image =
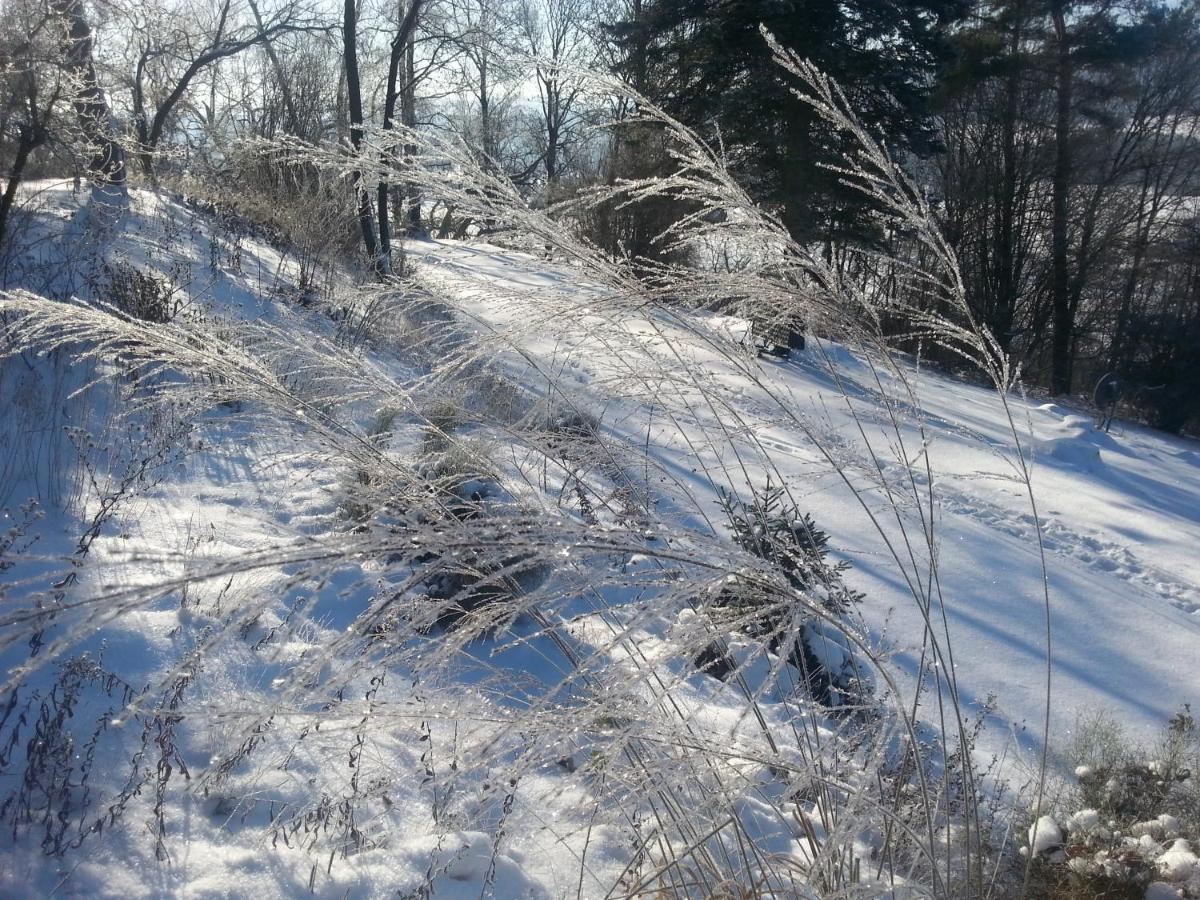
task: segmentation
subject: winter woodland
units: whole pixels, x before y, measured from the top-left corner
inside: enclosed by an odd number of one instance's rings
[[[1095,898],[1200,899],[1200,46],[1197,0],[800,0],[743,4],[650,0],[4,0],[0,19],[0,897],[789,898]]]

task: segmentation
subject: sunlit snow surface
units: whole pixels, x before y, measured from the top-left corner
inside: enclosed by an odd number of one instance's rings
[[[1056,731],[1066,733],[1079,710],[1110,710],[1135,729],[1155,730],[1184,704],[1200,697],[1200,444],[1118,421],[1108,435],[1096,429],[1086,412],[1009,396],[1025,457],[1032,459],[1032,479],[1049,571]],[[909,361],[906,366],[921,407],[904,411],[905,457],[923,466],[921,424],[936,486],[941,588],[961,688],[978,702],[995,693],[999,710],[985,745],[1003,745],[1005,728],[1041,730],[1045,690],[1046,622],[1035,520],[1027,492],[1015,477],[1016,453],[1008,419],[995,391],[939,376]],[[507,325],[529,349],[573,376],[591,408],[607,409],[614,428],[641,434],[647,418],[661,455],[685,477],[700,467],[688,454],[703,438],[644,413],[624,420],[629,403],[615,411],[604,385],[608,377],[625,384],[604,350],[611,337],[599,328],[589,333],[585,300],[569,334],[541,335],[518,319],[536,319],[536,302],[523,306],[507,292],[537,286],[586,290],[570,273],[548,272],[537,260],[498,248],[441,243],[416,250],[428,271],[477,301],[480,316]],[[732,373],[719,354],[684,337],[687,355],[706,362],[750,422],[766,407],[762,394],[769,389],[865,471],[875,467],[850,413],[859,413],[885,478],[903,480],[903,471],[888,451],[896,443],[880,404],[881,388],[893,399],[905,397],[893,381],[840,346],[811,341],[809,350],[784,363],[764,362],[761,385]],[[923,628],[889,564],[888,555],[859,507],[800,431],[770,415],[749,434],[730,434],[730,441],[753,442],[763,447],[854,568],[850,580],[866,593],[867,620],[895,647],[902,667]],[[745,330],[737,320],[712,316],[707,330],[735,341]],[[706,448],[708,463],[728,456],[728,447]],[[501,312],[489,311],[489,298],[499,293],[505,298]],[[688,486],[703,492],[705,479],[696,477]]]
[[[657,464],[658,510],[682,528],[705,529],[721,520],[718,485],[742,492],[766,479],[765,459],[827,532],[838,556],[852,563],[849,582],[865,594],[861,614],[909,695],[915,687],[924,624],[891,557],[903,530],[886,498],[897,497],[902,523],[916,536],[929,512],[904,499],[910,463],[918,481],[933,471],[938,582],[932,619],[947,622],[959,687],[969,710],[995,702],[977,751],[1006,755],[1017,774],[1034,760],[1045,717],[1047,629],[1038,527],[1019,469],[1008,416],[994,391],[939,376],[906,359],[902,365],[919,401],[916,407],[884,365],[835,343],[815,342],[790,361],[753,364],[737,346],[746,326],[734,318],[680,314],[613,319],[604,313],[605,293],[569,266],[482,244],[419,241],[408,248],[419,282],[460,301],[466,331],[499,347],[513,378],[538,393],[545,373],[554,373],[554,390],[616,438],[647,449]],[[178,792],[167,810],[169,865],[156,860],[146,805],[62,858],[45,857],[36,842],[1,836],[0,893],[13,896],[296,896],[378,896],[433,881],[438,898],[603,896],[627,863],[631,836],[592,814],[588,798],[556,768],[523,773],[522,793],[510,800],[501,771],[464,773],[453,796],[430,796],[426,763],[440,768],[493,734],[485,724],[458,728],[419,687],[399,677],[379,697],[394,726],[374,730],[367,770],[398,787],[363,817],[369,848],[332,862],[270,838],[262,811],[244,820],[234,799],[260,793],[302,805],[346,790],[345,736],[315,734],[296,744],[293,760],[236,774],[208,794]],[[1063,742],[1079,712],[1106,709],[1139,735],[1150,735],[1185,703],[1200,699],[1200,445],[1118,422],[1109,435],[1096,431],[1085,412],[1009,396],[1022,450],[1030,461],[1050,591],[1052,733]],[[228,559],[320,530],[336,514],[339,473],[321,470],[277,432],[265,438],[235,418],[182,457],[97,540],[75,590],[101,592],[170,578],[191,551]],[[8,286],[61,295],[80,291],[87,275],[72,242],[174,276],[217,315],[272,321],[283,329],[330,329],[328,321],[285,302],[294,261],[254,236],[242,240],[236,268],[205,217],[174,200],[136,191],[129,207],[104,229],[80,222],[69,187],[42,185],[23,262],[6,261]],[[242,640],[225,642],[205,661],[192,702],[255,711],[289,659],[313,659],[344,624],[332,610],[265,664],[252,645],[281,621],[281,607],[267,604]],[[138,609],[105,625],[83,647],[136,688],[167,676],[207,624],[175,603]],[[698,721],[736,733],[745,711],[728,687],[698,675],[680,693]],[[68,557],[90,510],[67,515],[48,502],[37,551],[43,557]],[[1,365],[0,449],[15,446],[28,421],[18,414],[16,384],[37,390],[12,360]],[[18,460],[0,473],[0,505],[14,508],[48,476],[44,460]],[[241,575],[227,588],[243,602],[288,595],[288,571],[277,566]],[[212,765],[226,726],[218,720],[181,740],[181,757],[195,773]],[[361,598],[360,571],[330,571],[326,591],[350,610]],[[554,663],[517,646],[514,667],[553,683]],[[3,572],[13,601],[42,571],[34,566]],[[683,358],[702,367],[711,383],[702,390],[675,380]],[[402,381],[421,368],[400,354],[379,353],[379,362]],[[768,852],[798,852],[794,835],[772,833],[768,820],[761,841]],[[121,745],[101,743],[102,772],[127,772]],[[101,721],[114,699],[93,689],[81,714]],[[640,649],[652,659],[668,636],[647,633]],[[741,818],[753,828],[757,800],[745,798]],[[576,639],[601,646],[605,638],[580,627]],[[471,674],[464,666],[462,704],[469,704]],[[12,790],[12,770],[0,774],[0,794]],[[23,646],[4,656],[6,667],[21,663]],[[99,400],[88,414],[102,426],[106,413]]]

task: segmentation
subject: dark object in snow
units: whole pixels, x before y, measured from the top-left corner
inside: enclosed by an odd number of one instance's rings
[[[497,523],[514,514],[517,510],[498,482],[488,475],[462,478],[436,495],[436,511],[431,510],[417,519],[440,533],[456,528],[461,535],[460,548],[451,552],[392,553],[386,559],[390,566],[410,565],[418,570],[420,576],[409,598],[432,608],[419,615],[423,623],[417,626],[420,632],[448,631],[460,625],[467,617],[534,590],[547,576],[547,569],[535,552],[526,550],[507,551],[493,544],[492,529]],[[373,631],[378,638],[393,630],[393,623],[385,617]],[[503,615],[493,609],[492,616],[502,619]],[[489,630],[498,623],[494,621],[486,625]],[[406,534],[410,524],[402,526]]]
[[[1100,414],[1096,427],[1102,427],[1108,433],[1117,404],[1125,390],[1125,382],[1114,373],[1108,372],[1100,378],[1094,390],[1093,401]]]
[[[458,625],[466,616],[502,601],[508,600],[525,592],[543,572],[533,553],[522,553],[491,561],[477,554],[468,554],[433,572],[423,583],[428,598],[439,606],[433,628],[447,631]]]
[[[112,263],[103,263],[97,276],[90,279],[90,289],[97,298],[132,319],[153,324],[168,324],[187,306],[187,295],[175,282],[151,273],[144,272],[127,263],[118,260]]]
[[[802,351],[805,347],[805,322],[795,318],[787,318],[780,320],[751,319],[751,337],[752,345],[759,354],[784,359],[788,358],[792,351]]]
[[[704,647],[694,659],[693,664],[698,670],[719,680],[726,683],[736,669],[736,663],[726,650],[715,640]]]
[[[763,589],[755,578],[737,576],[721,584],[709,607],[726,611],[742,621],[738,629],[751,636],[766,639],[770,651],[781,656],[798,671],[809,696],[830,710],[857,707],[870,691],[847,640],[815,615],[797,621],[791,604]],[[834,615],[847,612],[861,596],[844,585],[841,575],[848,565],[826,561],[828,537],[807,514],[803,514],[787,499],[785,490],[768,485],[748,503],[724,493],[722,504],[731,524],[734,540],[742,549],[778,567],[790,586]],[[737,664],[716,640],[702,649],[692,661],[696,668],[725,682],[733,675]]]
[[[433,627],[443,630],[453,629],[467,616],[524,593],[545,577],[545,571],[536,554],[530,551],[501,554],[483,550],[468,550],[453,556],[425,555],[418,560],[431,566],[423,585],[426,596],[440,607]],[[464,480],[453,489],[454,499],[446,502],[446,511],[460,523],[477,523],[513,512],[502,503],[498,509],[487,504],[504,495],[498,482],[488,477],[480,476]]]

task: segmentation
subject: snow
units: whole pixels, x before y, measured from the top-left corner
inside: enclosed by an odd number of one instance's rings
[[[1160,876],[1168,882],[1183,882],[1191,878],[1200,859],[1192,851],[1189,842],[1183,839],[1176,839],[1168,850],[1157,858],[1157,865]]]
[[[930,617],[953,646],[950,672],[968,712],[985,716],[976,753],[1006,757],[1016,772],[1031,771],[1046,731],[1046,586],[1049,590],[1051,735],[1062,745],[1081,711],[1107,709],[1137,737],[1148,738],[1200,690],[1200,450],[1194,442],[1119,423],[1106,435],[1078,410],[1009,395],[1021,448],[1014,447],[1010,418],[994,391],[943,376],[908,358],[893,373],[877,358],[822,339],[791,360],[756,364],[741,350],[745,322],[722,315],[609,316],[604,289],[579,271],[488,244],[432,241],[409,246],[420,285],[459,304],[467,337],[504,348],[503,373],[536,395],[551,382],[559,406],[585,412],[606,437],[649,452],[642,480],[655,492],[664,535],[720,530],[719,487],[742,492],[771,474],[828,530],[837,556],[854,563],[847,580],[862,593],[862,633],[884,653],[906,706],[920,693],[925,618],[915,609],[904,575],[924,584],[937,564]],[[61,882],[75,896],[368,896],[429,890],[437,897],[603,897],[630,864],[630,847],[646,836],[599,804],[586,779],[564,778],[596,764],[588,739],[563,742],[560,764],[520,772],[519,788],[499,772],[459,772],[456,757],[500,739],[500,727],[473,714],[531,704],[569,668],[536,624],[517,622],[506,639],[466,646],[458,681],[441,694],[407,670],[383,685],[372,702],[397,725],[373,732],[363,756],[363,776],[396,786],[369,814],[362,847],[331,864],[302,848],[308,834],[270,840],[276,801],[307,812],[348,790],[345,736],[360,716],[352,706],[294,747],[272,745],[261,768],[233,767],[207,791],[178,790],[166,813],[167,833],[178,838],[169,866],[159,865],[147,807],[62,860],[44,857],[35,839],[4,846],[0,893],[48,892]],[[179,734],[179,759],[198,774],[239,743],[269,697],[297,697],[296,672],[335,685],[350,668],[329,649],[374,594],[370,564],[353,560],[312,587],[287,566],[266,566],[194,585],[185,601],[141,606],[107,621],[80,647],[136,687],[170,684],[177,664],[236,614],[243,640],[224,639],[208,656],[190,704],[226,711],[206,728]],[[79,595],[105,595],[171,578],[197,560],[239,561],[321,532],[337,521],[342,472],[317,465],[280,429],[265,429],[231,407],[207,414],[204,432],[96,542],[79,574]],[[23,233],[33,236],[17,284],[58,297],[85,290],[87,273],[74,248],[85,238],[97,258],[123,259],[173,278],[213,315],[274,325],[299,341],[335,338],[329,318],[288,301],[296,273],[286,251],[253,234],[239,239],[237,266],[203,214],[167,196],[134,190],[126,208],[87,214],[87,198],[46,183]],[[0,507],[40,493],[51,511],[38,525],[37,559],[0,577],[10,599],[70,557],[96,492],[65,477],[72,448],[47,440],[45,452],[5,456],[33,426],[84,416],[103,435],[115,395],[42,396],[34,382],[81,386],[88,372],[56,373],[51,359],[24,373],[1,361]],[[744,698],[733,685],[677,668],[671,671],[688,724],[739,761],[739,779],[754,788],[731,802],[742,827],[765,853],[809,860],[808,833],[757,796],[771,780]],[[619,609],[635,605],[652,558],[630,556],[624,593],[612,590],[613,615],[573,618],[569,637],[630,677],[622,701],[633,711],[654,705],[644,661],[671,663],[671,647],[703,634],[704,624],[686,607],[655,628]],[[727,647],[741,677],[762,688],[760,715],[785,722],[780,658],[736,634]],[[924,510],[906,494],[907,460],[935,488],[936,554],[917,544],[906,570],[891,555],[903,533],[885,500],[899,496],[902,525],[920,537]],[[120,773],[138,736],[128,717],[114,717],[96,743],[100,768]],[[431,365],[420,349],[366,357],[408,389],[421,390]],[[1177,840],[1157,860],[1160,878],[1175,884],[1194,876],[1197,860],[1186,841]],[[1028,832],[1033,854],[1051,852],[1064,842],[1058,821],[1043,815]],[[506,665],[523,676],[497,706],[487,694],[486,674]],[[842,635],[823,628],[825,662],[841,668],[853,652]],[[318,610],[300,626],[273,599],[302,596]],[[85,708],[96,720],[118,701],[90,684]],[[1098,828],[1098,814],[1084,809],[1063,823],[1069,833]],[[420,429],[401,421],[391,439],[399,449],[419,444]],[[678,377],[681,358],[709,373],[701,386]],[[1016,473],[1030,463],[1037,513]],[[814,802],[805,811],[822,838],[822,810]],[[1157,834],[1177,834],[1179,824],[1159,817]],[[345,676],[356,704],[368,687]],[[1179,896],[1158,882],[1146,897]],[[273,797],[269,814],[252,798]]]
[[[1084,809],[1076,812],[1066,821],[1066,831],[1074,837],[1077,833],[1090,831],[1098,829],[1101,824],[1099,815],[1095,809]]]
[[[1028,836],[1028,845],[1034,855],[1045,854],[1058,850],[1063,844],[1063,832],[1053,817],[1046,815],[1040,817],[1030,826]]]
[[[1179,900],[1181,895],[1175,887],[1169,884],[1162,882],[1154,882],[1148,885],[1144,896],[1145,900]]]
[[[941,596],[951,633],[959,689],[976,710],[996,699],[979,749],[990,754],[1037,746],[1046,706],[1046,611],[1043,604],[1038,532],[1047,555],[1053,644],[1051,729],[1065,742],[1079,712],[1115,709],[1131,735],[1149,737],[1200,690],[1200,668],[1193,665],[1200,624],[1200,460],[1195,442],[1118,422],[1108,435],[1077,412],[1058,405],[1007,397],[1031,466],[1038,516],[1014,473],[1019,463],[1006,414],[994,391],[911,366],[906,370],[920,397],[920,414],[904,426],[908,455],[928,459],[935,474],[939,507]],[[914,684],[923,625],[919,617],[895,613],[906,592],[887,565],[888,549],[817,451],[807,423],[868,477],[877,453],[886,479],[901,473],[883,421],[860,438],[841,387],[870,415],[883,400],[869,362],[841,345],[812,340],[810,351],[747,374],[731,366],[721,345],[740,333],[729,317],[711,317],[706,331],[666,323],[624,322],[625,335],[613,335],[613,323],[598,314],[594,286],[547,269],[545,262],[502,248],[445,241],[414,245],[422,277],[461,297],[500,341],[518,345],[548,370],[565,373],[578,403],[604,411],[612,429],[641,443],[649,430],[664,468],[679,477],[704,515],[707,486],[696,474],[719,472],[735,455],[765,455],[820,522],[837,522],[833,541],[854,564],[851,584],[866,593],[865,619],[894,649],[892,660]],[[704,364],[720,382],[721,415],[705,415],[694,403],[670,425],[638,402],[647,384],[632,384],[611,363],[617,350],[636,342],[667,373],[671,361],[653,356],[657,333],[669,335],[681,354]],[[726,415],[742,429],[724,445],[706,446],[700,426]],[[784,398],[795,419],[761,414],[770,397]],[[885,377],[894,401],[903,390]]]

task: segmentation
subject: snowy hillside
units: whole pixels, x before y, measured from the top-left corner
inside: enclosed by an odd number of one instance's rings
[[[906,651],[920,644],[922,624],[917,617],[888,615],[902,600],[892,573],[871,563],[888,555],[856,502],[804,434],[809,428],[840,448],[860,484],[903,479],[887,404],[906,404],[906,387],[837,344],[819,342],[787,363],[768,363],[747,373],[727,359],[728,345],[743,338],[745,322],[713,316],[695,330],[663,323],[621,322],[625,333],[615,338],[610,316],[587,316],[597,298],[578,282],[526,256],[491,247],[443,244],[421,249],[422,275],[473,302],[469,309],[549,370],[565,373],[575,403],[603,417],[631,442],[650,432],[663,466],[679,474],[701,507],[718,502],[706,474],[726,466],[735,445],[766,457],[803,505],[838,535],[837,546],[855,565],[852,581],[868,596],[872,632],[895,648],[897,663],[912,674],[916,662]],[[1089,412],[1011,397],[1011,411],[1030,462],[1051,580],[1056,730],[1069,729],[1076,710],[1107,709],[1149,733],[1200,693],[1200,446],[1121,422],[1108,435],[1095,429]],[[1007,412],[993,391],[936,375],[909,364],[905,373],[920,404],[904,422],[905,458],[931,466],[935,478],[941,551],[941,589],[965,694],[978,704],[995,693],[998,706],[988,747],[1007,742],[1009,728],[1039,730],[1044,708],[1045,628],[1037,529],[1028,494],[1019,480]],[[709,371],[740,427],[728,427],[729,446],[704,447],[724,417],[721,412],[696,413],[707,426],[690,430],[687,417],[657,423],[639,395],[639,383],[621,371],[623,338],[649,342],[660,373],[672,370],[674,353],[683,353]],[[537,315],[548,293],[577,312],[565,315],[557,308],[550,328]],[[769,406],[766,396],[781,398],[800,422],[789,421]],[[657,375],[646,374],[642,385],[648,394]],[[619,406],[614,383],[629,394]],[[867,421],[861,434],[853,412]]]
[[[1086,413],[949,379],[911,360],[815,337],[788,361],[760,361],[746,346],[743,319],[643,304],[581,267],[478,242],[412,242],[413,276],[382,291],[338,271],[315,288],[287,241],[166,194],[135,191],[107,210],[44,182],[20,252],[6,258],[0,396],[0,613],[5,699],[0,721],[0,893],[9,896],[603,897],[656,891],[719,896],[725,871],[752,871],[781,896],[821,896],[847,853],[866,896],[925,896],[973,839],[934,815],[949,862],[912,853],[907,872],[881,878],[875,864],[891,837],[866,818],[853,787],[904,781],[911,745],[931,746],[918,775],[939,781],[933,805],[953,806],[956,745],[982,715],[974,757],[1004,760],[981,789],[1026,785],[1038,769],[1048,708],[1052,748],[1068,743],[1078,715],[1103,710],[1148,740],[1200,690],[1200,445],[1123,423],[1100,433]],[[778,570],[737,540],[737,520],[769,484],[828,535],[829,563],[805,556],[810,599],[793,597]],[[170,325],[71,301],[121,293],[173,305]],[[772,640],[728,594],[750,584],[771,612]],[[877,801],[920,836],[919,803],[898,788]],[[696,661],[714,646],[728,673]],[[804,668],[810,656],[823,674],[819,693]],[[941,703],[957,695],[963,723]]]

